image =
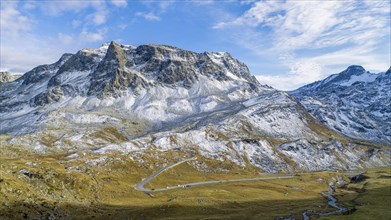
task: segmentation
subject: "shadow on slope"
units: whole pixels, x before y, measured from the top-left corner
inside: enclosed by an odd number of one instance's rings
[[[321,197],[317,198],[304,200],[271,200],[267,201],[263,200],[242,202],[228,201],[223,201],[219,204],[210,204],[207,199],[195,199],[193,204],[190,203],[181,205],[175,204],[175,198],[166,202],[166,204],[157,206],[117,206],[101,204],[82,204],[78,205],[72,204],[64,204],[50,205],[44,201],[38,201],[34,204],[30,204],[21,202],[9,203],[7,209],[3,206],[0,210],[0,219],[141,219],[145,220],[150,219],[281,219],[291,217],[298,219],[302,219],[302,211],[310,209],[319,211],[332,210],[326,203],[326,199]],[[322,217],[326,219],[389,219],[391,215],[389,208],[391,204],[391,196],[390,192],[391,188],[388,186],[386,187],[364,190],[357,195],[345,195],[347,199],[353,199],[345,202],[350,210],[337,216]],[[364,210],[371,210],[369,213]]]

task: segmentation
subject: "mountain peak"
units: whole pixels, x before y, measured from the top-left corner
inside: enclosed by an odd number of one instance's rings
[[[322,87],[327,87],[330,85],[335,84],[333,85],[347,86],[357,81],[366,81],[367,77],[375,79],[377,77],[373,77],[374,74],[372,74],[365,70],[362,66],[358,65],[352,65],[348,67],[348,68],[341,72],[337,74],[332,75],[324,80],[323,79]]]
[[[302,94],[309,94],[316,93],[320,91],[324,92],[327,91],[333,91],[336,89],[338,90],[346,88],[357,82],[366,82],[364,83],[373,82],[380,74],[375,74],[365,70],[362,66],[358,65],[351,65],[341,72],[336,74],[333,74],[322,80],[306,85],[295,90],[290,93],[297,95]]]
[[[123,50],[119,44],[113,41],[112,40],[110,44],[108,47],[106,54],[105,59],[110,60],[115,60],[119,63],[119,67],[123,67],[125,65],[126,61],[126,59],[124,55]]]
[[[103,44],[103,46],[108,45],[109,47],[113,45],[116,46],[120,46],[120,44],[118,44],[118,43],[114,41],[110,41],[110,43],[107,43]]]
[[[347,68],[347,69],[340,73],[340,74],[349,75],[360,75],[366,72],[366,71],[362,66],[358,65],[352,65]]]
[[[96,48],[86,48],[79,51],[75,54],[65,54],[55,63],[48,65],[42,65],[25,74],[21,79],[24,86],[31,85],[41,89],[26,97],[26,102],[37,97],[48,97],[48,91],[61,91],[61,96],[67,97],[80,96],[92,96],[100,98],[111,97],[117,98],[129,94],[139,95],[143,90],[159,87],[182,88],[188,90],[195,86],[194,88],[204,83],[210,83],[207,89],[211,91],[218,90],[228,90],[228,87],[237,87],[254,94],[262,89],[255,77],[251,75],[247,66],[233,57],[228,52],[213,52],[197,53],[172,46],[151,44],[137,46],[123,45],[113,41]],[[211,89],[217,83],[221,87]],[[42,101],[42,105],[49,104]]]
[[[305,108],[313,115],[323,122],[330,128],[343,133],[348,136],[360,139],[364,139],[389,144],[391,143],[391,135],[387,130],[390,126],[391,111],[388,105],[389,102],[391,81],[387,74],[390,74],[390,68],[385,74],[384,72],[376,74],[368,72],[361,66],[354,65],[349,67],[345,70],[338,74],[333,74],[325,79],[302,87],[290,93],[292,95],[299,99]]]

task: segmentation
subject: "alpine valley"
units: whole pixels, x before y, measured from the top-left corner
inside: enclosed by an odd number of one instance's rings
[[[267,210],[268,218],[300,218],[304,210],[315,210],[321,206],[330,209],[323,200],[320,191],[327,191],[329,185],[337,185],[349,182],[343,171],[378,169],[391,166],[391,70],[376,74],[370,73],[360,66],[351,66],[339,73],[290,92],[279,91],[269,86],[260,84],[245,65],[226,52],[210,52],[198,53],[164,45],[142,45],[137,47],[110,42],[95,49],[83,49],[74,54],[65,54],[55,63],[36,67],[15,80],[0,82],[1,154],[0,198],[0,218],[16,218],[42,219],[72,218],[155,219],[191,219],[210,218],[242,219],[259,214],[269,201],[277,204]],[[248,190],[234,189],[234,183],[195,187],[187,183],[229,180],[227,179],[255,180],[237,183]],[[281,178],[292,178],[257,182],[254,177]],[[255,211],[243,216],[237,211],[239,207]],[[262,201],[253,202],[253,196],[267,194]],[[134,185],[146,178],[145,182],[150,190],[145,190],[144,185]],[[161,167],[166,172],[148,177]],[[292,200],[302,200],[301,205],[294,206]],[[378,178],[379,173],[373,172],[367,176]],[[173,185],[178,185],[171,194],[167,193]],[[354,203],[344,210],[356,209]],[[281,199],[290,195],[284,204]],[[223,200],[239,203],[225,203]],[[146,183],[159,174],[153,181]]]

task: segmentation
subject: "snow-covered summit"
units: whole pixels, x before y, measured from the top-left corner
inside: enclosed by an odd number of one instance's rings
[[[66,106],[70,108],[99,109],[103,106],[110,106],[127,111],[132,111],[130,115],[156,121],[166,121],[192,114],[214,110],[257,95],[263,90],[267,91],[271,88],[262,87],[250,73],[246,65],[240,62],[227,53],[215,53],[209,52],[197,53],[166,45],[143,45],[136,47],[109,42],[111,44],[103,44],[100,48],[83,49],[74,54],[65,54],[55,63],[47,65],[41,65],[26,73],[16,81],[0,87],[1,94],[0,101],[0,113],[4,122],[0,132],[15,132],[22,124],[27,125],[23,119],[20,123],[12,119],[17,115],[26,116],[26,110],[31,116],[28,121],[41,115],[40,120],[46,118],[47,114],[53,106]],[[35,126],[38,122],[25,127]]]
[[[339,87],[343,86],[344,87],[349,86],[357,82],[373,82],[380,74],[375,74],[365,70],[362,66],[356,65],[352,65],[348,67],[348,68],[341,72],[336,74],[333,74],[322,80],[311,83],[291,92],[291,94],[295,94],[299,95],[298,93],[302,94],[307,91],[311,93],[311,92],[315,92],[324,90],[334,86]]]
[[[302,87],[289,93],[299,99],[306,109],[330,128],[354,138],[370,140],[383,143],[391,144],[391,83],[390,69],[386,72],[376,74],[366,71],[362,66],[350,66],[345,70],[338,74],[331,75],[325,79]]]
[[[80,50],[75,54],[64,54],[56,63],[39,66],[26,73],[16,81],[0,84],[0,134],[10,135],[9,142],[40,152],[57,151],[89,151],[94,153],[143,151],[147,148],[158,150],[166,150],[182,148],[197,152],[204,157],[221,160],[230,160],[243,166],[249,163],[267,172],[328,169],[329,167],[350,168],[388,165],[387,154],[381,150],[376,150],[371,146],[359,147],[324,126],[306,111],[299,102],[288,94],[260,84],[250,73],[246,65],[224,52],[211,52],[197,53],[166,45],[143,45],[136,47],[111,42],[98,48]],[[372,110],[387,115],[385,110]]]

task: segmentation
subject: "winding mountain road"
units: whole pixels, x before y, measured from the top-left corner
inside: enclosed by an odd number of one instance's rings
[[[161,168],[157,171],[140,182],[135,185],[135,189],[142,192],[147,193],[157,192],[175,189],[182,188],[186,188],[205,185],[217,184],[222,183],[239,182],[250,181],[265,180],[282,179],[286,179],[293,178],[293,176],[287,175],[288,176],[274,177],[269,177],[247,178],[236,179],[222,180],[218,180],[199,182],[189,183],[185,184],[181,184],[174,186],[168,186],[163,188],[153,189],[148,189],[144,187],[147,183],[160,174],[165,171],[176,166],[189,161],[195,160],[198,158],[194,157],[191,157],[172,164],[167,165]]]

